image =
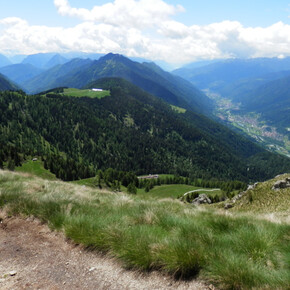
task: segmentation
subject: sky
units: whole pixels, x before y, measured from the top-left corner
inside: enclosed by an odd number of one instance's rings
[[[228,58],[278,57],[282,58],[290,55],[290,0],[214,0],[81,0],[0,0],[0,53],[9,56],[17,54],[31,54],[45,52],[61,52],[78,51],[98,53],[120,53],[127,56],[144,58],[156,61],[163,61],[174,64],[183,64],[195,61]]]

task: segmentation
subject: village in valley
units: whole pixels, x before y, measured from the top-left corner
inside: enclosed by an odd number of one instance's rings
[[[233,103],[230,99],[224,98],[218,94],[213,93],[206,91],[207,95],[211,98],[215,100],[217,107],[216,105],[215,115],[221,120],[228,125],[233,126],[240,131],[250,136],[265,147],[270,151],[276,152],[290,157],[290,141],[287,135],[278,132],[277,128],[268,124],[266,120],[262,120],[259,114],[253,112],[245,113],[242,112],[239,104]],[[287,131],[290,131],[290,128],[287,128]]]

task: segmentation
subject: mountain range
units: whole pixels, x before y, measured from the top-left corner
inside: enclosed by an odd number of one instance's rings
[[[81,88],[91,82],[104,77],[120,77],[129,81],[148,92],[174,105],[187,109],[193,109],[202,113],[210,113],[212,106],[212,101],[208,98],[200,91],[194,87],[191,83],[179,77],[164,71],[159,67],[153,63],[141,63],[135,62],[121,55],[113,54],[109,54],[95,61],[88,59],[74,59],[62,65],[59,65],[47,70],[22,84],[23,89],[30,93],[36,93],[58,87],[68,87]]]
[[[182,77],[190,81],[200,89],[210,89],[218,93],[223,87],[243,79],[248,79],[257,78],[274,73],[290,70],[290,57],[281,59],[277,58],[264,58],[242,59],[231,59],[214,62],[197,68],[190,65],[184,67],[173,71],[173,73]]]
[[[259,58],[246,60],[236,59],[216,62],[197,68],[188,66],[174,71],[174,73],[185,78],[190,81],[200,89],[207,90],[218,94],[224,98],[228,98],[240,106],[240,113],[245,114],[252,112],[259,114],[261,120],[264,120],[275,127],[282,133],[290,136],[288,128],[290,127],[290,92],[289,88],[290,72],[290,58]]]

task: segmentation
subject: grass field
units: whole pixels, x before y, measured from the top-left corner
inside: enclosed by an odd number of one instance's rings
[[[100,99],[106,96],[110,96],[110,91],[106,90],[99,92],[93,91],[90,89],[86,89],[82,90],[73,88],[66,88],[68,89],[64,89],[63,95],[75,97],[81,97],[98,98]]]
[[[155,270],[167,273],[177,278],[193,278],[198,277],[209,282],[222,289],[289,289],[290,281],[290,225],[275,223],[256,218],[256,214],[241,215],[237,214],[225,214],[220,211],[212,210],[181,203],[177,200],[164,199],[157,201],[153,199],[143,200],[137,196],[120,193],[105,192],[100,190],[57,181],[53,182],[41,179],[4,171],[0,171],[0,208],[4,208],[12,215],[34,216],[49,224],[52,229],[64,232],[67,237],[73,241],[85,245],[88,249],[107,253],[111,256],[121,261],[125,268],[147,271]]]
[[[35,161],[30,160],[22,164],[22,166],[18,167],[15,168],[15,171],[18,172],[28,173],[44,179],[51,180],[57,180],[56,176],[48,170],[45,169],[43,165],[43,162],[39,160]]]
[[[190,185],[178,184],[172,184],[170,185],[166,185],[156,186],[148,192],[147,191],[146,193],[144,188],[140,189],[138,189],[137,193],[137,197],[143,199],[155,199],[170,198],[175,199],[179,197],[185,193],[189,191],[200,189],[198,192],[207,194],[209,196],[216,195],[221,195],[223,191],[218,191],[210,192],[206,191],[211,189],[196,187]],[[93,178],[89,178],[87,179],[73,181],[70,183],[81,185],[83,185],[95,188],[97,187],[97,181]],[[127,191],[126,187],[121,186],[121,191],[126,192]],[[102,187],[104,188],[106,187],[102,182]],[[171,175],[167,175],[170,176],[171,178]]]
[[[84,179],[72,181],[69,183],[71,183],[79,185],[83,185],[91,187],[96,187],[97,184],[96,181],[95,177],[90,178]]]
[[[172,109],[173,110],[177,112],[177,113],[181,113],[182,114],[186,112],[186,109],[176,106],[172,105],[170,105]]]
[[[173,184],[171,185],[166,185],[156,186],[148,192],[147,191],[146,193],[144,189],[139,189],[137,193],[138,196],[142,198],[158,198],[156,199],[165,198],[171,198],[175,199],[187,192],[199,189],[201,189],[197,192],[201,193],[204,193],[210,196],[217,194],[219,195],[223,192],[219,191],[212,192],[208,192],[206,191],[211,189],[196,187],[190,185],[178,184]]]

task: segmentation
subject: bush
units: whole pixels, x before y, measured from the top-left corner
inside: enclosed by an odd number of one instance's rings
[[[134,183],[130,183],[127,188],[127,192],[131,194],[137,194],[137,189]]]

